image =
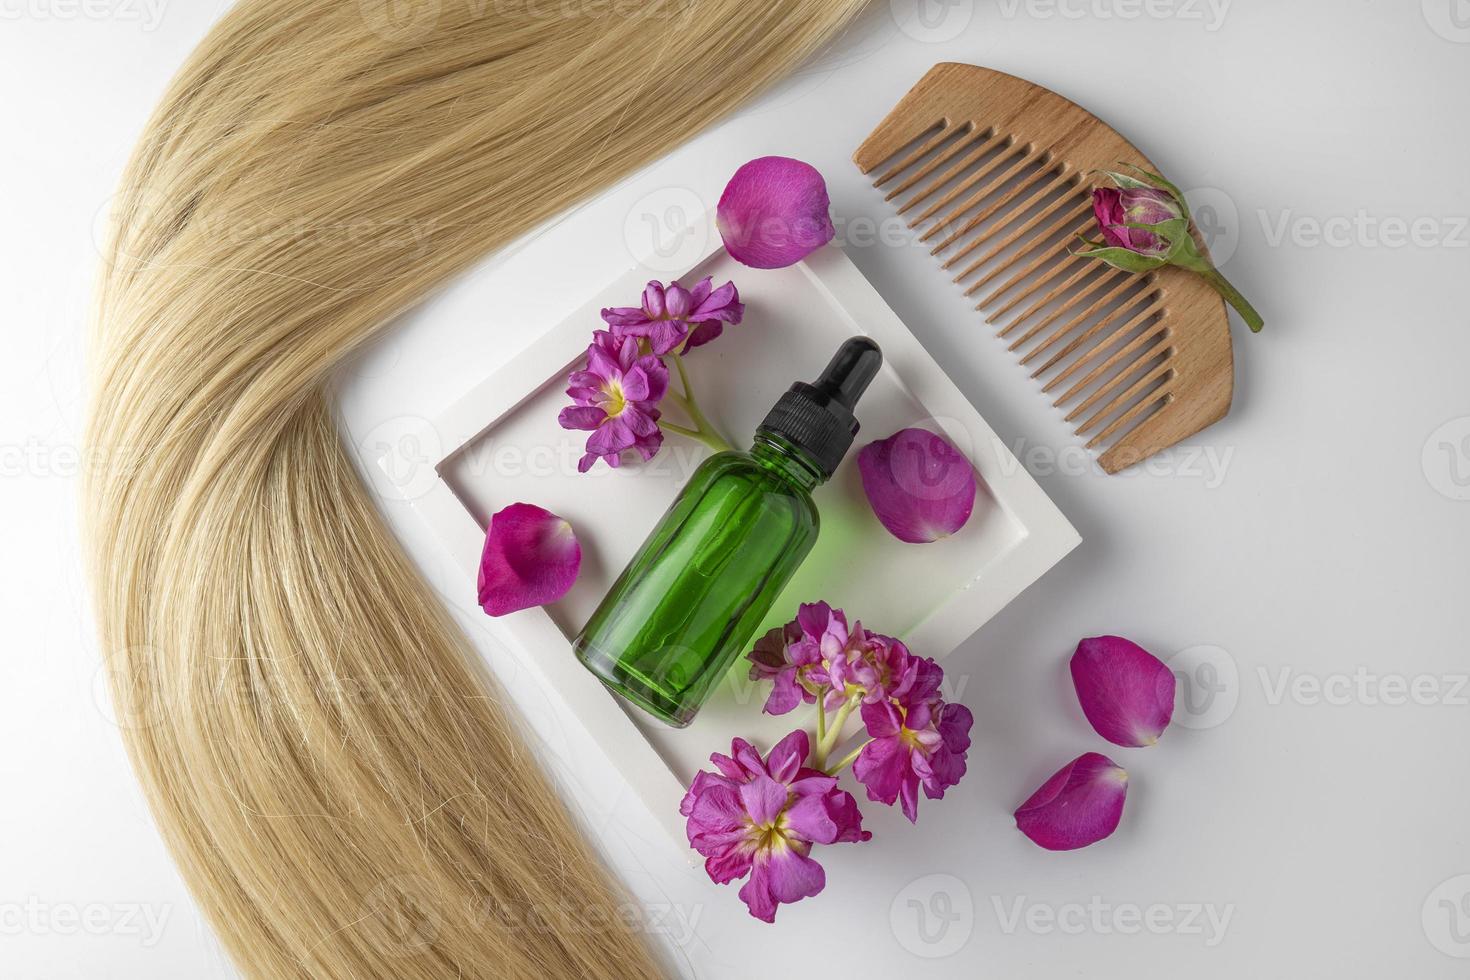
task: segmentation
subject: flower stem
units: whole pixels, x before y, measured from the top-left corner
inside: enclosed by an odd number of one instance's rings
[[[819,769],[824,768],[827,757],[842,739],[843,728],[851,713],[861,701],[862,693],[857,693],[848,698],[837,711],[825,732],[819,732],[818,742],[812,752],[813,766]],[[819,723],[825,720],[825,708],[823,704]]]
[[[664,356],[666,362],[671,358],[680,379],[683,395],[669,392],[667,397],[678,403],[694,424],[694,429],[667,422],[660,421],[661,427],[701,442],[716,452],[728,451],[733,448],[703,413],[695,398],[692,386],[681,357],[676,354]]]
[[[848,699],[838,710],[829,734],[834,742],[841,736],[842,729],[851,713],[861,700],[861,694],[855,694]]]
[[[1252,332],[1260,332],[1263,326],[1263,319],[1240,292],[1215,268],[1210,267],[1199,271],[1206,280],[1242,317]]]
[[[873,739],[869,738],[843,758],[833,765],[823,770],[828,775],[836,775],[856,761],[862,751]]]
[[[709,433],[677,424],[666,420],[660,420],[659,424],[662,429],[702,443],[715,452],[728,451],[731,447],[716,434]]]

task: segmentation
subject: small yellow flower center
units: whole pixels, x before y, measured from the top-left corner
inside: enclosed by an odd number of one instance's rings
[[[783,812],[773,823],[757,824],[751,821],[746,835],[757,851],[764,852],[784,851],[789,844],[786,834],[786,817]]]
[[[608,380],[604,385],[604,390],[608,397],[608,401],[603,408],[610,419],[619,416],[625,409],[628,403],[621,384],[620,380]]]

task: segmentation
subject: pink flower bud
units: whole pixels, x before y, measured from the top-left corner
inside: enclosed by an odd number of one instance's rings
[[[1171,243],[1153,232],[1129,225],[1151,225],[1183,217],[1183,212],[1170,194],[1158,188],[1127,188],[1101,187],[1093,190],[1093,209],[1107,246],[1123,248],[1148,257],[1162,257],[1170,251]]]

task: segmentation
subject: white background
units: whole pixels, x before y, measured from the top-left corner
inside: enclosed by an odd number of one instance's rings
[[[395,527],[543,735],[570,797],[660,931],[677,969],[693,977],[836,974],[1028,977],[1461,977],[1470,962],[1470,731],[1467,648],[1470,524],[1470,320],[1464,292],[1469,273],[1470,5],[1461,0],[1215,0],[951,0],[916,20],[911,0],[879,1],[868,18],[777,92],[475,275],[494,280],[495,306],[457,304],[453,288],[344,372],[340,403],[351,441],[366,452],[430,417],[629,264],[627,229],[682,202],[711,204],[736,164],[776,152],[808,159],[825,173],[849,253],[1083,533],[1085,544],[946,662],[977,718],[969,777],[941,803],[923,802],[918,829],[876,804],[865,807],[874,841],[819,851],[830,881],[822,896],[782,910],[775,928],[748,919],[732,888],[710,885],[616,781],[589,737],[514,666],[427,532],[402,503],[383,497]],[[219,14],[224,0],[0,0],[0,284],[0,478],[6,654],[0,662],[0,975],[18,977],[229,977],[230,967],[189,901],[143,805],[95,679],[100,658],[89,621],[75,525],[84,323],[94,262],[93,228],[131,145],[171,73]],[[1237,328],[1237,401],[1231,417],[1145,471],[1107,479],[1090,470],[1065,425],[920,248],[869,242],[863,228],[888,214],[847,157],[911,82],[940,59],[1010,70],[1079,100],[1134,140],[1228,232],[1214,248],[1269,321],[1259,337]],[[1186,676],[1178,725],[1150,750],[1114,749],[1086,726],[1066,678],[1066,659],[1079,637],[1117,631],[1176,661]],[[1086,750],[1106,751],[1132,773],[1125,822],[1112,840],[1073,854],[1043,853],[1014,830],[1009,813],[1055,768]]]

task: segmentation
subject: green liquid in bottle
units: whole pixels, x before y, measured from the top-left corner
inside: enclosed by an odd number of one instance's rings
[[[687,726],[734,661],[749,645],[752,635],[817,540],[820,518],[810,492],[831,476],[858,431],[852,407],[882,363],[877,346],[863,337],[847,341],[815,385],[797,384],[784,396],[757,432],[750,452],[721,452],[702,463],[603,600],[574,643],[575,655],[607,686],[665,722],[680,727]]]
[[[607,685],[662,720],[679,727],[686,726],[734,661],[818,538],[818,511],[809,494],[822,477],[815,464],[783,439],[762,430],[750,452],[722,452],[704,461],[656,528],[626,568],[573,645],[579,659]]]

